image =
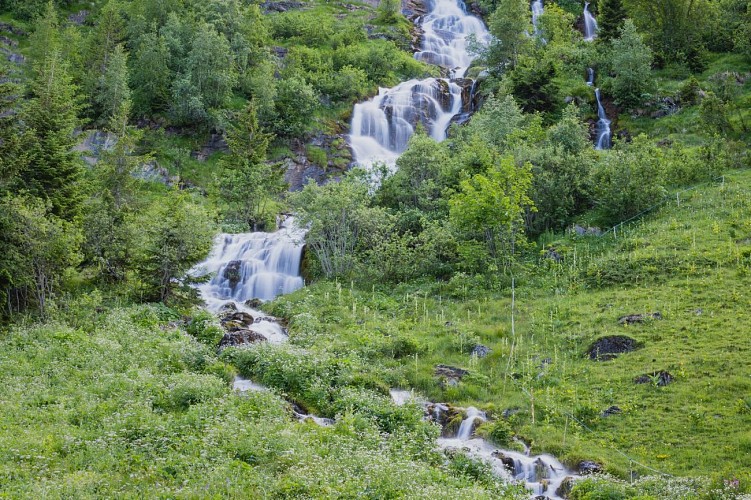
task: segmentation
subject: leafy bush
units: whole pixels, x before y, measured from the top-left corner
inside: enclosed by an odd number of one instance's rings
[[[186,331],[200,342],[206,345],[213,347],[217,345],[223,336],[223,332],[214,315],[206,310],[200,309],[193,316],[186,327]]]

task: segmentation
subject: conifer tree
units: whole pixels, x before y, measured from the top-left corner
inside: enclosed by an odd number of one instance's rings
[[[37,67],[36,75],[30,86],[30,97],[22,110],[22,120],[27,128],[28,139],[26,146],[30,159],[29,165],[20,172],[24,187],[29,193],[39,198],[49,200],[53,214],[69,221],[73,220],[79,213],[82,199],[81,184],[82,169],[78,155],[73,149],[76,143],[73,133],[78,123],[77,113],[80,107],[76,93],[76,88],[72,83],[65,64],[59,51],[56,49],[51,51]]]
[[[614,39],[619,37],[620,31],[627,16],[627,13],[622,0],[601,0],[598,6],[599,10],[598,23],[598,39],[602,42],[609,42]]]

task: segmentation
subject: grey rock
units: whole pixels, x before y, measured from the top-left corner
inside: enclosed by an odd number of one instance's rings
[[[639,314],[632,314],[623,316],[618,319],[618,323],[622,325],[629,325],[643,322],[646,320],[662,320],[663,318],[660,312],[653,312],[655,313]]]
[[[603,473],[603,466],[599,463],[592,461],[586,460],[579,463],[578,467],[578,471],[580,475],[587,475],[599,473]]]
[[[471,353],[471,355],[475,356],[479,358],[484,358],[493,350],[488,347],[480,344],[477,344],[473,349]]]
[[[639,376],[634,379],[634,383],[639,384],[647,384],[652,383],[658,386],[662,387],[668,385],[674,381],[674,376],[668,372],[664,370],[660,370],[655,372],[642,375]]]
[[[240,347],[250,345],[259,342],[263,342],[267,341],[266,337],[259,333],[252,330],[242,329],[228,332],[224,335],[219,344],[219,351],[220,351],[228,347]]]

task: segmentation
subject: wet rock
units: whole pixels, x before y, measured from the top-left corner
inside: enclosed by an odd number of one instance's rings
[[[245,312],[231,312],[222,316],[220,320],[221,324],[226,330],[231,331],[241,329],[245,329],[254,323],[254,317]]]
[[[574,478],[570,476],[566,476],[562,481],[558,488],[556,489],[555,494],[565,499],[568,499],[571,492],[575,483]]]
[[[274,2],[266,1],[268,2],[263,2],[260,6],[264,13],[277,12],[285,12],[289,10],[299,9],[304,5],[300,2],[292,1],[284,1]]]
[[[512,407],[514,408],[510,408],[504,409],[501,415],[504,419],[507,419],[521,411],[521,409],[517,407]]]
[[[224,313],[228,311],[237,311],[237,307],[235,303],[231,302],[228,302],[221,307],[219,311],[220,313]]]
[[[242,265],[242,261],[235,260],[227,263],[223,271],[222,276],[229,281],[230,285],[233,289],[240,282],[242,278],[241,273]]]
[[[95,165],[98,161],[102,153],[111,151],[117,142],[117,137],[113,134],[103,131],[94,129],[83,132],[79,137],[80,139],[74,150],[81,153],[85,161],[90,165]]]
[[[658,320],[662,320],[663,318],[660,312],[653,312],[655,313],[641,314],[632,314],[623,316],[618,319],[618,323],[622,325],[629,325],[643,322],[649,319]]]
[[[227,332],[220,341],[219,346],[220,351],[228,347],[238,347],[250,345],[259,342],[264,342],[268,340],[260,333],[250,330],[236,330],[231,332]]]
[[[473,349],[471,353],[471,355],[475,356],[479,358],[484,358],[493,350],[488,347],[480,344],[477,344]]]
[[[247,300],[244,303],[245,306],[253,309],[257,309],[260,308],[263,303],[260,299],[256,298],[251,299]]]
[[[586,460],[579,463],[578,467],[578,471],[580,475],[588,475],[595,474],[603,472],[603,466],[597,462],[591,461]]]
[[[587,351],[587,355],[591,360],[602,361],[610,360],[621,354],[631,352],[639,348],[638,342],[634,339],[630,337],[622,335],[614,335],[600,338],[593,343]]]
[[[0,36],[0,43],[1,43],[10,47],[14,48],[18,46],[18,42],[5,36]]]
[[[648,374],[640,375],[633,380],[637,384],[647,384],[651,383],[661,387],[669,385],[675,378],[669,372],[662,370]]]
[[[622,410],[617,406],[613,405],[608,408],[602,412],[602,416],[605,417],[622,413]]]
[[[516,465],[514,461],[511,457],[506,456],[501,450],[495,450],[490,454],[495,458],[502,462],[505,468],[511,473],[515,473],[516,469]]]
[[[205,162],[209,157],[218,152],[228,152],[229,148],[222,134],[216,133],[212,133],[210,136],[208,141],[200,150],[191,152],[191,157],[200,162]]]
[[[143,164],[140,169],[132,174],[137,178],[151,182],[155,182],[169,186],[172,186],[173,179],[166,168],[162,167],[155,161],[150,161],[150,162]],[[98,160],[93,159],[94,163]],[[88,161],[90,159],[84,158]]]

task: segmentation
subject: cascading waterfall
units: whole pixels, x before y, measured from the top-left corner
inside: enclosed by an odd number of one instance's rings
[[[543,14],[544,10],[543,1],[541,0],[534,0],[531,5],[532,18],[532,22],[534,30],[534,34],[538,37],[540,33],[538,25],[538,21],[539,17]]]
[[[351,125],[350,142],[357,165],[369,168],[377,162],[392,166],[405,148],[418,123],[422,123],[430,135],[437,141],[445,139],[448,127],[454,117],[460,114],[467,101],[472,99],[463,88],[472,89],[472,82],[463,78],[474,57],[468,50],[467,37],[473,34],[478,43],[486,43],[490,36],[482,21],[466,12],[462,0],[431,0],[429,13],[421,18],[419,23],[423,32],[421,50],[415,53],[415,59],[439,66],[448,72],[449,78],[433,78],[406,81],[392,88],[380,88],[377,97],[355,105]]]
[[[611,148],[611,131],[610,126],[611,122],[607,117],[603,106],[601,102],[600,89],[595,89],[595,93],[598,110],[598,120],[596,128],[597,138],[597,143],[595,149],[599,150]]]
[[[588,10],[589,3],[586,1],[583,12],[585,36],[584,39],[586,41],[593,41],[596,36],[598,28],[596,20]]]
[[[591,87],[592,86],[594,85],[595,73],[593,68],[587,68],[587,85]]]
[[[462,422],[454,438],[438,438],[437,445],[444,449],[461,450],[490,464],[496,474],[507,479],[522,482],[531,492],[531,498],[563,499],[557,492],[566,478],[576,481],[580,476],[570,471],[553,456],[546,454],[531,457],[529,448],[520,442],[524,448],[524,453],[499,449],[483,439],[473,436],[476,427],[487,420],[485,413],[471,406],[465,409],[466,416]],[[449,407],[439,403],[429,403],[411,391],[395,389],[390,392],[395,405],[403,405],[411,402],[423,405],[426,412],[432,409],[432,413],[425,415],[438,423],[441,419],[441,412],[449,412]]]
[[[270,300],[278,295],[292,292],[304,286],[300,270],[305,231],[296,226],[291,216],[281,222],[279,230],[273,233],[258,232],[237,234],[220,234],[215,239],[214,246],[207,260],[197,265],[190,273],[197,277],[214,274],[211,280],[197,287],[208,311],[217,312],[230,303],[239,311],[249,313],[256,320],[249,329],[262,335],[270,342],[283,342],[286,338],[283,328],[273,319],[245,304],[250,299]]]

